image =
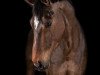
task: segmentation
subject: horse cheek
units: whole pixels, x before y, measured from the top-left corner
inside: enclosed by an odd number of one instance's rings
[[[52,33],[52,39],[58,41],[61,39],[64,32],[65,28],[64,22],[60,20],[59,19],[56,23],[55,21],[53,26],[52,24],[52,31],[51,29]]]

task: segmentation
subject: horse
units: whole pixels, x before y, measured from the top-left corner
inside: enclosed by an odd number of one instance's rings
[[[87,61],[87,50],[85,36],[81,26],[76,16],[74,8],[71,3],[67,0],[25,0],[32,8],[32,16],[30,20],[31,29],[28,36],[28,40],[26,50],[26,55],[27,71],[27,75],[35,75],[35,71],[44,72],[45,72],[46,75],[83,75],[85,72]],[[41,73],[40,75],[42,75]]]

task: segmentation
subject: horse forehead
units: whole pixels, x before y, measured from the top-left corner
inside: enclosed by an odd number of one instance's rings
[[[39,24],[39,21],[37,16],[34,16],[34,27],[36,30]]]

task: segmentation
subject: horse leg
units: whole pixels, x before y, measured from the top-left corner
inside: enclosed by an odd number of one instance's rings
[[[82,61],[82,63],[81,64],[77,64],[77,65],[73,62],[75,61],[68,61],[67,65],[68,65],[67,69],[67,73],[65,74],[72,75],[83,75],[83,74],[85,70],[85,66],[86,62]]]
[[[78,75],[80,74],[76,74],[77,70],[77,67],[74,62],[70,61],[65,61],[61,66],[59,69],[58,74],[59,75]],[[78,72],[79,72],[79,71],[78,70]]]
[[[73,61],[65,61],[60,67],[58,70],[58,74],[56,75],[82,75],[83,71],[82,73],[83,70],[79,68],[80,66],[75,64],[75,62]],[[57,72],[57,71],[56,70],[56,72]]]
[[[67,62],[65,61],[60,67],[58,71],[58,75],[66,75],[67,67]]]

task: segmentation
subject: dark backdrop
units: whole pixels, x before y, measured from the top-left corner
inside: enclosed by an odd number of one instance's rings
[[[1,55],[3,58],[2,60],[4,65],[0,64],[2,65],[3,75],[5,75],[5,73],[12,75],[25,75],[26,68],[25,61],[25,48],[27,40],[27,36],[30,29],[29,21],[31,17],[32,13],[31,12],[31,8],[28,4],[24,2],[24,0],[12,0],[1,2],[4,5],[0,6],[4,8],[1,9],[5,12],[3,12],[4,15],[1,14],[2,16],[3,21],[1,21],[2,25],[1,31],[3,32],[2,35],[3,41],[1,38],[2,43],[3,47],[2,45],[1,51],[3,51],[3,53],[1,53]],[[98,57],[99,53],[97,48],[98,44],[97,43],[98,39],[97,38],[98,33],[97,35],[98,26],[97,28],[96,18],[94,18],[96,14],[96,7],[94,7],[95,2],[93,2],[90,0],[89,1],[83,0],[72,0],[76,13],[76,15],[79,21],[80,22],[84,32],[86,38],[88,50],[88,60],[86,72],[86,75],[97,75],[98,71],[97,66],[98,68]],[[95,14],[94,12],[95,10]]]

